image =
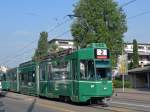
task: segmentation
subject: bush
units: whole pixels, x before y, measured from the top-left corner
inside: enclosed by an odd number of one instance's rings
[[[122,88],[123,87],[122,80],[113,80],[113,87],[116,88]],[[131,88],[131,83],[129,81],[125,81],[125,83],[124,87],[127,88]]]

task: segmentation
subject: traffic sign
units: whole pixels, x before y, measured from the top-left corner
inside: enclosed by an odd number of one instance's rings
[[[118,71],[120,75],[127,75],[128,69],[128,65],[127,54],[123,54],[125,55],[120,55],[118,59]]]

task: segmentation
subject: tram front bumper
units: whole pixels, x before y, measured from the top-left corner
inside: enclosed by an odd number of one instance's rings
[[[101,99],[107,97],[111,97],[113,93],[112,87],[112,83],[106,83],[104,84],[100,83],[96,82],[98,83],[92,82],[94,83],[90,82],[92,83],[80,83],[79,86],[79,100],[84,102],[93,98],[97,99]]]

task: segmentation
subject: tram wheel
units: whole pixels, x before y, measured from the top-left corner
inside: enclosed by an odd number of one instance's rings
[[[64,102],[70,102],[70,97],[66,96],[64,96]]]

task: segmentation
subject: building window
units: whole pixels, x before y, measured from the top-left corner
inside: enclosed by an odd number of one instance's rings
[[[125,44],[124,46],[127,50],[128,49],[128,45]]]
[[[150,47],[147,47],[148,50],[150,50]]]
[[[144,46],[138,46],[138,49],[144,49]]]
[[[150,61],[150,55],[147,55],[147,61]]]
[[[68,44],[68,42],[62,41],[60,41],[59,44]]]

